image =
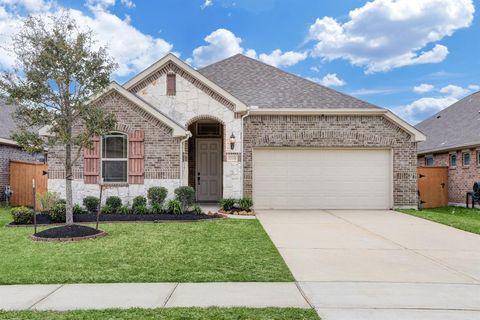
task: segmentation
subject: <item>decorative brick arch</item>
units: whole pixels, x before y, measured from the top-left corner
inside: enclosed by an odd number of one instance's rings
[[[225,127],[225,125],[224,121],[219,118],[215,116],[209,115],[199,115],[190,119],[186,122],[185,127],[187,128],[192,124],[198,121],[203,120],[212,120],[216,121],[220,123]]]
[[[123,123],[117,122],[113,131],[117,131],[120,132],[127,134],[134,130],[130,127],[130,125]]]

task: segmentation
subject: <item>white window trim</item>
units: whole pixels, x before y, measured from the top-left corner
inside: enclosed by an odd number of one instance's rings
[[[468,168],[471,164],[471,154],[470,150],[462,150],[461,154],[462,156],[462,160],[461,158],[462,163],[462,167],[464,167]],[[464,157],[465,154],[468,154],[469,156],[469,163],[467,164],[465,164]]]
[[[105,135],[101,136],[100,143],[100,179],[103,185],[104,184],[127,184],[128,182],[128,174],[129,156],[128,158],[129,152],[129,147],[128,134],[118,131],[113,131]],[[104,158],[103,155],[103,138],[110,135],[115,133],[124,135],[126,138],[126,158]],[[126,179],[125,181],[104,181],[103,174],[103,162],[105,161],[126,161],[127,170]]]
[[[457,152],[450,152],[448,158],[448,164],[449,168],[456,168],[458,165],[458,161]],[[455,156],[455,165],[452,165],[451,157],[454,156]]]

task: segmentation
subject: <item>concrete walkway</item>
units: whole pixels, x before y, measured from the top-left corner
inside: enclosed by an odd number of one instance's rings
[[[207,307],[213,306],[222,307],[250,307],[254,308],[267,307],[290,307],[307,308],[311,307],[304,298],[301,292],[295,283],[116,283],[112,284],[77,284],[55,285],[12,285],[0,286],[0,310],[51,310],[60,311],[86,309],[130,308]]]
[[[480,319],[480,236],[422,219],[391,211],[358,211],[352,210],[334,211],[319,210],[315,211],[257,211],[257,216],[289,267],[306,297],[315,308],[323,320],[350,319]]]

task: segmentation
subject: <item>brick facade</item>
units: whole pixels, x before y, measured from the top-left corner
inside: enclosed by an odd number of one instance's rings
[[[412,141],[410,134],[381,116],[324,116],[320,115],[304,116],[283,115],[273,116],[258,115],[247,117],[244,123],[244,196],[252,196],[252,150],[256,147],[365,147],[374,147],[391,148],[393,152],[393,191],[394,207],[406,206],[415,207],[417,202],[416,167],[417,163],[416,154],[416,143]]]
[[[4,201],[4,195],[5,185],[9,184],[9,160],[37,161],[37,157],[26,152],[17,147],[8,145],[0,145],[0,201]]]
[[[116,92],[113,92],[104,97],[99,103],[108,111],[114,113],[117,119],[117,125],[116,130],[126,133],[135,130],[143,130],[145,134],[145,179],[179,179],[180,155],[180,138],[176,138],[172,137],[172,129],[167,126]],[[63,146],[58,146],[49,150],[49,178],[64,178],[63,157]],[[83,152],[74,167],[74,179],[83,179]],[[76,130],[81,130],[81,128],[76,128]]]
[[[429,155],[433,157],[433,166],[449,166],[448,175],[448,193],[449,203],[456,204],[465,204],[466,192],[471,191],[475,181],[480,181],[480,165],[478,162],[477,154],[478,148],[471,148],[469,149],[465,149]],[[470,165],[464,167],[462,160],[462,152],[470,152]],[[449,163],[449,158],[452,153],[456,154],[457,159],[455,167],[451,167]],[[418,156],[418,166],[425,166],[425,155]]]

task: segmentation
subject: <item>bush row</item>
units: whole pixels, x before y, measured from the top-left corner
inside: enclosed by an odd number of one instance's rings
[[[251,210],[253,206],[253,201],[252,199],[248,197],[244,197],[244,198],[237,199],[233,198],[222,198],[219,202],[219,204],[220,208],[226,211],[229,211],[236,208],[246,211],[251,211]]]

